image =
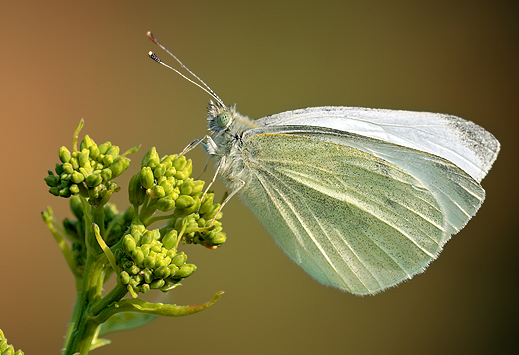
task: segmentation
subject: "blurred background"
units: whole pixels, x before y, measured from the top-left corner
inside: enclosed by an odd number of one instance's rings
[[[228,104],[236,103],[239,112],[254,118],[302,107],[332,105],[414,110],[448,113],[472,120],[494,134],[502,142],[502,152],[482,185],[487,191],[486,201],[474,219],[447,244],[440,258],[422,275],[374,297],[358,297],[318,284],[288,259],[249,211],[236,198],[225,208],[223,222],[229,241],[215,252],[198,246],[184,249],[199,271],[168,296],[171,303],[196,304],[209,300],[216,291],[225,290],[225,295],[211,308],[190,317],[159,319],[144,327],[108,336],[114,343],[97,350],[93,354],[315,354],[465,354],[514,353],[518,351],[517,258],[518,236],[517,144],[519,101],[519,6],[512,1],[174,1],[2,1],[0,16],[0,134],[3,196],[0,241],[0,326],[11,344],[29,354],[58,354],[75,299],[74,281],[57,246],[41,220],[40,213],[50,204],[59,218],[69,216],[67,200],[49,195],[43,179],[58,161],[58,147],[71,145],[72,133],[81,118],[86,119],[83,134],[90,134],[99,144],[109,139],[124,150],[141,143],[144,149],[132,157],[135,163],[118,181],[124,187],[146,151],[155,145],[160,155],[178,153],[195,138],[205,136],[207,94],[148,58],[150,49],[171,65],[179,67],[145,36],[149,29]],[[198,148],[189,155],[200,173],[206,158]],[[122,208],[127,206],[125,189],[114,199]],[[226,191],[221,184],[215,186],[218,197]],[[211,167],[202,177],[208,181],[214,172]]]

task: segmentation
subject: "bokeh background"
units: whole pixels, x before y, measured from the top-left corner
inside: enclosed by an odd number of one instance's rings
[[[58,160],[57,151],[61,145],[71,146],[72,133],[82,116],[86,122],[84,130],[99,143],[110,139],[124,150],[140,143],[144,146],[127,175],[134,174],[144,152],[155,145],[161,155],[177,153],[195,138],[206,134],[205,111],[209,96],[147,57],[148,50],[155,50],[166,63],[175,64],[144,35],[149,30],[216,91],[227,104],[237,103],[240,112],[254,118],[296,108],[325,105],[357,106],[450,113],[474,121],[494,134],[502,142],[502,152],[483,185],[487,192],[486,202],[473,220],[448,243],[440,258],[422,275],[374,297],[358,297],[319,285],[290,261],[237,198],[224,209],[224,224],[229,241],[215,252],[199,247],[186,248],[191,262],[197,265],[199,271],[168,297],[176,304],[203,303],[219,290],[227,292],[212,308],[191,317],[157,320],[144,327],[111,335],[112,345],[96,350],[95,354],[397,354],[467,354],[512,353],[518,350],[518,294],[517,261],[518,234],[517,147],[519,100],[519,9],[515,1],[145,1],[21,1],[1,1],[0,22],[0,142],[2,195],[0,245],[0,326],[12,344],[30,354],[58,354],[75,298],[73,279],[54,241],[42,222],[39,213],[50,204],[58,217],[68,217],[68,201],[48,195],[43,179]],[[189,153],[200,173],[206,160],[202,151]],[[115,201],[125,207],[126,193],[123,189]],[[225,191],[221,184],[216,187],[218,195]],[[129,176],[119,179],[123,187]],[[203,179],[213,176],[210,168]]]

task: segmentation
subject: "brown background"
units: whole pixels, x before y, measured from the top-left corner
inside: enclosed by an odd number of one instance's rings
[[[57,161],[58,147],[71,144],[71,134],[82,116],[86,121],[84,132],[100,143],[108,139],[126,149],[141,142],[145,149],[134,156],[138,163],[144,151],[155,145],[161,155],[179,152],[189,141],[205,134],[206,94],[146,57],[149,50],[156,50],[162,59],[174,64],[144,36],[150,29],[229,104],[237,102],[239,111],[253,118],[306,106],[335,105],[447,112],[472,120],[492,132],[502,142],[502,152],[484,183],[488,198],[475,219],[447,245],[441,257],[423,275],[375,297],[356,297],[318,284],[297,267],[283,253],[246,208],[236,198],[225,209],[224,224],[229,241],[217,252],[195,247],[187,249],[191,261],[199,266],[196,274],[170,295],[172,303],[189,304],[204,302],[220,289],[227,292],[214,307],[194,316],[174,319],[160,319],[145,327],[109,336],[114,344],[98,350],[94,354],[267,354],[341,354],[374,353],[397,354],[445,354],[508,353],[517,348],[517,251],[518,243],[517,212],[518,58],[519,43],[518,8],[513,1],[262,1],[30,1],[2,2],[0,10],[0,53],[1,185],[3,189],[0,243],[0,326],[12,344],[30,354],[58,354],[75,297],[72,278],[59,251],[40,218],[40,212],[50,203],[59,217],[68,216],[66,201],[47,194],[43,178]],[[191,154],[200,172],[206,159],[199,149]],[[124,206],[126,197],[124,190],[116,200]]]

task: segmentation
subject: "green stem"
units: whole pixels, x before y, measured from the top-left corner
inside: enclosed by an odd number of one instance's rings
[[[145,202],[145,203],[142,207],[139,214],[139,218],[145,226],[146,226],[150,225],[149,221],[150,219],[157,210],[156,204],[156,200],[152,199],[147,196]],[[146,205],[146,202],[150,202],[148,203]]]
[[[81,119],[79,124],[74,132],[73,137],[73,145],[72,143],[73,148],[73,152],[77,152],[78,150],[77,146],[78,138],[80,132],[84,125],[84,119]]]
[[[103,204],[93,208],[94,212],[94,223],[98,225],[100,230],[100,233],[103,237],[105,234],[105,230],[104,221],[105,217],[104,208],[104,204]]]
[[[175,216],[174,212],[173,214],[166,215],[153,217],[154,218],[150,218],[147,220],[148,224],[147,224],[148,226],[156,222],[161,220],[170,219]]]
[[[116,286],[106,295],[92,306],[90,313],[94,316],[96,316],[106,308],[115,302],[118,302],[126,295],[128,291],[125,285],[119,282],[118,282]]]
[[[65,341],[64,348],[64,355],[72,355],[79,351],[81,355],[88,355],[91,343],[99,324],[91,315],[89,311],[90,307],[101,298],[102,288],[104,277],[106,259],[103,257],[92,257],[88,258],[85,267],[85,273],[82,290],[78,292],[78,295]]]

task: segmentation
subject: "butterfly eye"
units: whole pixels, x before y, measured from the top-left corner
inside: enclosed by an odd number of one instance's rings
[[[231,120],[231,114],[228,112],[221,112],[216,118],[217,125],[223,128],[227,127],[230,124]]]

